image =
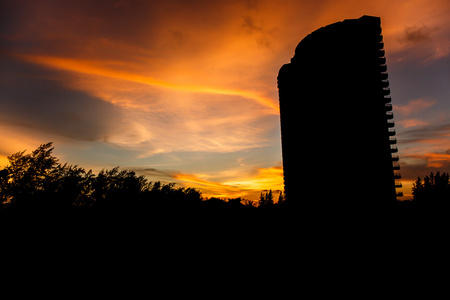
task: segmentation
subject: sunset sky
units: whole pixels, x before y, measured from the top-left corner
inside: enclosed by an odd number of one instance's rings
[[[247,0],[160,0],[156,1],[134,0],[0,0],[0,167],[7,164],[6,156],[25,149],[31,151],[41,144],[53,141],[56,155],[61,161],[79,165],[97,172],[103,168],[121,167],[131,169],[153,181],[173,182],[202,190],[204,196],[257,198],[263,189],[279,190],[283,189],[277,82],[278,68],[290,61],[296,46],[304,36],[321,27],[341,20],[369,15],[381,17],[398,143],[404,195],[410,198],[412,181],[432,171],[450,171],[450,1],[446,0],[335,0]],[[355,174],[365,174],[364,162],[360,162]],[[375,183],[367,182],[368,193]]]

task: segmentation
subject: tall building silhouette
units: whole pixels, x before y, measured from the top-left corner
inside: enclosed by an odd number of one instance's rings
[[[310,206],[325,205],[329,207],[365,207],[384,206],[395,202],[398,195],[396,189],[401,186],[395,181],[401,176],[394,171],[399,170],[397,152],[391,100],[383,40],[381,33],[380,17],[364,16],[358,19],[345,20],[321,28],[306,36],[298,45],[291,63],[283,65],[279,72],[278,81],[281,121],[282,147],[285,187],[287,203],[292,206]]]

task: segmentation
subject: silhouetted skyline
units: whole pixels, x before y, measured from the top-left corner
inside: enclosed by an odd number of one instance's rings
[[[44,142],[54,141],[57,156],[72,164],[78,164],[98,172],[103,168],[112,168],[118,165],[154,180],[176,183],[181,186],[198,188],[207,196],[258,199],[262,189],[283,190],[277,84],[276,79],[279,67],[289,61],[298,42],[309,33],[328,24],[365,15],[373,15],[382,17],[386,55],[392,92],[405,198],[411,197],[411,187],[418,174],[450,170],[449,76],[450,62],[450,4],[448,0],[399,0],[394,3],[375,1],[310,1],[304,0],[208,1],[95,1],[59,0],[37,1],[16,0],[0,2],[0,167],[7,164],[6,156],[17,151],[34,149]],[[355,172],[365,172],[367,158],[355,167]],[[328,159],[335,159],[334,149],[340,146],[332,144]],[[323,118],[322,111],[317,111],[318,119]]]

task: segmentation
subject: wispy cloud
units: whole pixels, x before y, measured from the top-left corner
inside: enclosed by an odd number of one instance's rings
[[[397,122],[397,123],[401,125],[404,128],[417,127],[415,126],[429,125],[430,123],[426,121],[418,119],[404,119]]]
[[[394,109],[395,113],[401,116],[409,116],[412,114],[420,113],[424,110],[431,107],[436,104],[436,100],[432,99],[425,99],[419,98],[421,99],[415,99],[408,102],[407,104],[403,105],[394,105]]]
[[[434,124],[411,129],[403,131],[399,134],[403,142],[406,142],[410,140],[414,140],[416,142],[419,140],[431,141],[437,138],[450,138],[450,123],[445,123],[443,124]]]
[[[450,165],[450,155],[447,150],[447,153],[436,153],[430,152],[422,154],[413,154],[405,156],[405,158],[412,159],[422,160],[426,162],[424,165],[425,168],[448,168]],[[425,171],[421,173],[427,173]]]
[[[274,190],[284,190],[283,181],[283,170],[281,166],[276,167],[264,168],[258,168],[255,173],[247,178],[238,178],[237,180],[227,181],[226,184],[229,185],[237,186],[245,190],[249,190],[258,191],[271,189]]]
[[[200,177],[204,177],[202,175],[186,174],[176,174],[173,178],[180,181],[188,186],[196,188],[202,191],[203,195],[206,197],[228,197],[232,198],[243,197],[248,194],[238,187],[232,185],[220,183],[203,179]]]
[[[427,153],[427,154],[423,156],[427,159],[427,167],[441,168],[445,165],[449,165],[450,163],[450,154],[446,153],[445,154],[441,153]]]
[[[26,61],[51,67],[85,74],[101,76],[129,81],[154,86],[181,91],[189,92],[237,96],[256,101],[262,105],[272,109],[274,114],[278,113],[278,105],[276,101],[250,91],[235,89],[235,90],[217,87],[212,87],[188,84],[182,84],[174,83],[152,77],[120,70],[104,67],[108,62],[78,60],[66,58],[31,55],[21,54],[23,55],[16,54],[17,57]]]

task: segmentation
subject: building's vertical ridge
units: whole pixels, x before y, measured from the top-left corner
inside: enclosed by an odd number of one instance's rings
[[[390,91],[390,87],[388,77],[387,67],[385,54],[383,38],[380,26],[380,35],[379,54],[380,70],[383,93],[383,102],[385,103],[386,113],[386,124],[387,122],[389,140],[391,156],[393,175],[395,189],[403,187],[401,183],[395,181],[396,179],[400,179],[402,175],[398,172],[394,172],[400,170],[400,166],[396,163],[393,163],[399,161],[399,156],[394,154],[398,152],[398,148],[396,147],[397,141],[395,136],[396,132],[394,128],[395,124],[393,120],[394,116],[392,110],[391,98]],[[403,196],[403,192],[395,192],[396,198],[402,196]]]

